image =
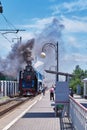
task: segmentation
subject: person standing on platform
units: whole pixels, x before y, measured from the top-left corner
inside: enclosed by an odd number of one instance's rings
[[[45,92],[46,88],[44,83],[43,85],[43,89],[42,90],[43,96],[45,96]]]
[[[45,97],[45,86],[42,91],[42,92]]]
[[[52,87],[50,89],[50,100],[54,100],[54,86],[52,84]]]

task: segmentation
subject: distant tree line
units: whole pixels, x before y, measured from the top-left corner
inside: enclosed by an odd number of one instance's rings
[[[17,80],[17,79],[11,76],[6,75],[1,72],[0,73],[0,80]]]
[[[70,80],[70,86],[74,91],[75,92],[76,92],[77,86],[80,85],[81,89],[81,94],[83,94],[83,84],[82,79],[86,78],[87,76],[87,70],[82,70],[79,65],[76,65],[75,69],[74,69],[72,74],[74,75]]]

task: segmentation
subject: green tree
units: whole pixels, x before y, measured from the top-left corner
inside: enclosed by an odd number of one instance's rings
[[[79,65],[78,64],[75,68],[75,70],[73,70],[73,74],[72,72],[73,76],[70,80],[70,86],[74,91],[75,93],[76,91],[77,85],[80,85],[83,90],[83,84],[82,79],[86,77],[87,75],[87,70],[85,70],[85,71],[81,69]]]

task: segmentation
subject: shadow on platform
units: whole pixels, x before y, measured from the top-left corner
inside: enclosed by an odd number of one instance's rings
[[[31,113],[27,113],[21,118],[55,118],[54,112],[33,112]]]
[[[55,103],[51,103],[51,106],[55,106]]]

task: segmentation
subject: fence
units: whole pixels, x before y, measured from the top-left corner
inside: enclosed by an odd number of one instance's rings
[[[16,94],[17,92],[18,94],[18,85],[17,81],[12,81],[0,80],[0,97],[5,96],[12,96]]]
[[[87,130],[87,110],[84,106],[79,103],[74,99],[70,96],[70,107],[69,111],[70,109],[69,115],[70,113],[70,116],[73,126],[75,129],[76,130]]]

